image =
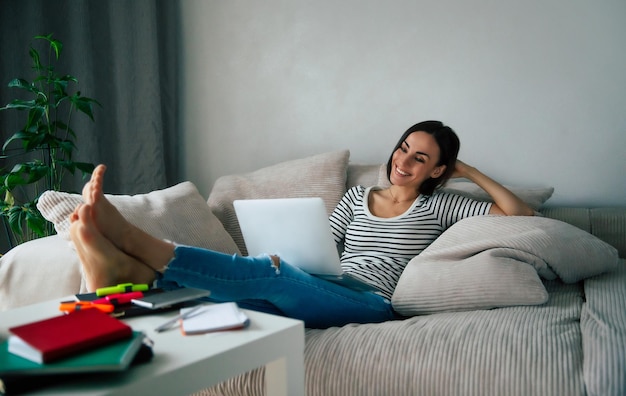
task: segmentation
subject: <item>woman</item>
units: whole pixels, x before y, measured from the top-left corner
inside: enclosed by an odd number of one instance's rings
[[[179,246],[153,237],[127,222],[103,194],[104,165],[98,166],[83,191],[84,204],[78,207],[71,216],[71,235],[80,257],[89,290],[125,282],[149,283],[155,280],[163,287],[192,287],[210,289],[214,301],[236,301],[242,305],[303,320],[307,327],[323,328],[351,323],[379,322],[396,318],[390,300],[399,277],[409,260],[424,249],[452,224],[465,217],[490,214],[533,215],[533,210],[505,188],[477,170],[457,160],[459,141],[453,130],[438,121],[426,121],[413,126],[405,132],[394,149],[387,164],[387,173],[392,186],[388,188],[354,186],[346,193],[330,217],[330,221],[335,240],[344,244],[342,264],[345,270],[377,287],[379,292],[359,292],[312,276],[274,256],[245,257],[225,254],[195,247]],[[465,177],[475,182],[491,195],[495,203],[480,202],[456,195],[436,192],[450,177]]]

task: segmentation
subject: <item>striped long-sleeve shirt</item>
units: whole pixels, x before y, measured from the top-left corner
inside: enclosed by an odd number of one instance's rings
[[[427,247],[452,224],[464,218],[488,213],[492,203],[477,201],[457,195],[446,193],[436,193],[429,196],[419,195],[409,209],[402,215],[390,218],[383,218],[375,216],[370,212],[367,204],[370,191],[379,187],[368,187],[357,186],[348,190],[329,218],[331,227],[336,243],[344,245],[341,260],[344,271],[379,288],[384,297],[391,299],[398,280],[408,262]]]

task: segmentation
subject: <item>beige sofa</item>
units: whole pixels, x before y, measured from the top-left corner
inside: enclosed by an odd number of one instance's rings
[[[409,263],[394,295],[393,305],[406,319],[377,324],[351,325],[323,330],[307,329],[305,358],[307,394],[312,395],[503,395],[556,394],[579,395],[626,395],[626,313],[623,307],[626,296],[626,208],[541,208],[552,193],[552,188],[510,188],[543,216],[516,219],[493,216],[458,223],[443,234],[430,248]],[[246,174],[226,176],[218,180],[206,201],[189,182],[140,196],[108,196],[128,219],[158,237],[232,253],[246,253],[232,206],[232,199],[313,196],[323,197],[329,213],[350,185],[386,185],[384,166],[351,164],[348,151],[338,151],[281,163]],[[40,209],[57,228],[57,235],[22,244],[0,258],[0,310],[85,291],[77,257],[67,238],[67,216],[80,200],[80,196],[49,191],[40,199]],[[263,394],[263,368],[200,392],[204,394]],[[445,189],[480,199],[489,199],[482,190],[468,182],[453,182]]]

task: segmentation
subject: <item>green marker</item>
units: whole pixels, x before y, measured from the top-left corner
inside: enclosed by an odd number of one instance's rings
[[[119,293],[123,293],[139,291],[145,291],[149,289],[149,286],[146,284],[141,284],[125,283],[123,284],[118,284],[117,286],[113,286],[102,288],[98,288],[96,291],[96,295],[100,297],[100,296],[104,296]]]

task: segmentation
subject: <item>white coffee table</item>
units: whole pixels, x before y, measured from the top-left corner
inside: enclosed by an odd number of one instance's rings
[[[134,366],[127,372],[113,378],[91,379],[42,389],[35,394],[84,395],[186,395],[200,390],[240,374],[265,365],[266,395],[304,395],[304,326],[302,321],[245,310],[252,323],[247,329],[190,336],[183,336],[177,328],[157,334],[153,329],[178,313],[171,312],[125,319],[134,329],[144,331],[153,342],[154,358],[150,363]],[[58,305],[63,298],[3,312],[0,312],[0,336],[3,340],[9,335],[8,328],[17,325],[59,314]]]

